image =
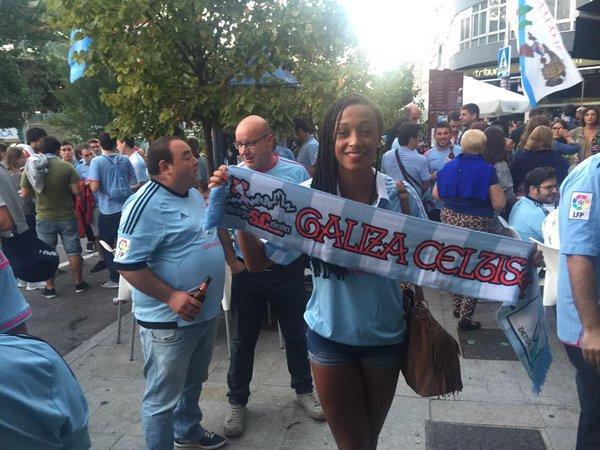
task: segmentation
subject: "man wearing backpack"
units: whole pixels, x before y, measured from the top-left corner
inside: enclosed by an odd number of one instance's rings
[[[115,245],[123,205],[131,193],[139,187],[133,168],[128,158],[117,153],[116,140],[104,131],[99,137],[99,141],[102,151],[100,156],[91,160],[88,178],[91,190],[97,193],[99,213],[98,225],[99,229],[99,238],[111,246]],[[109,280],[101,285],[105,288],[118,288],[119,276],[113,265],[113,254],[103,249],[104,257],[109,273]]]

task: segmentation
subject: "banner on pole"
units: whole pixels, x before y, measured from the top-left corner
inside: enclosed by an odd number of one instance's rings
[[[569,88],[583,80],[572,59],[566,49],[553,17],[545,0],[518,0],[517,23],[515,28],[519,55],[521,78],[523,90],[527,95],[531,106],[536,106],[538,101],[552,93]]]
[[[70,36],[70,46],[68,54],[68,63],[70,67],[70,83],[73,83],[84,76],[86,68],[86,64],[85,60],[79,62],[78,59],[79,54],[83,55],[88,52],[92,43],[91,37],[87,36],[81,37],[81,30],[72,29]]]

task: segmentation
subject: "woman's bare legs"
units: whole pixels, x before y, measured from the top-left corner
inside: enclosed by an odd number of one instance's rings
[[[329,426],[336,441],[337,446],[342,450],[351,450],[376,449],[378,437],[392,402],[396,387],[399,369],[365,368],[355,364],[342,366],[324,366],[310,362],[316,387]]]

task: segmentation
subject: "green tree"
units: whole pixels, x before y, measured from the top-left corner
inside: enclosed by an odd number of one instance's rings
[[[49,29],[42,19],[45,9],[45,3],[39,0],[26,1],[20,0],[0,0],[0,127],[21,126],[26,118],[33,110],[54,111],[58,105],[54,92],[65,82],[66,68],[66,41],[61,42],[60,36]]]
[[[50,118],[50,123],[65,130],[71,139],[83,141],[96,136],[115,118],[112,109],[102,102],[101,97],[102,92],[115,88],[116,84],[113,76],[105,70],[93,76],[80,79],[72,84],[68,84],[56,94],[60,103],[59,111]]]
[[[171,132],[177,124],[193,122],[201,125],[208,144],[212,127],[232,127],[242,116],[253,113],[264,115],[277,130],[289,129],[291,119],[297,115],[307,115],[314,120],[341,93],[350,90],[363,90],[367,72],[354,51],[354,39],[349,30],[343,10],[334,0],[222,0],[217,2],[204,0],[100,0],[48,0],[50,15],[55,26],[63,31],[76,27],[93,39],[92,50],[86,55],[77,56],[88,60],[88,75],[93,75],[105,66],[115,74],[117,88],[102,94],[103,101],[113,109],[116,116],[111,126],[121,134],[142,134],[148,138]],[[295,75],[301,84],[300,88],[288,88],[275,79],[247,87],[235,85],[232,81],[247,77],[256,80],[279,67],[285,67]]]
[[[368,94],[378,105],[382,111],[384,119],[384,126],[386,130],[390,129],[401,115],[402,108],[413,100],[418,91],[414,86],[413,66],[402,66],[402,67],[375,77],[370,84],[371,89]]]

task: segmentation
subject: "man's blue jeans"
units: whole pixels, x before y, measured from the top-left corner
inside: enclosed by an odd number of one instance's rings
[[[145,359],[144,372],[146,387],[142,403],[142,422],[147,448],[153,450],[173,449],[173,439],[192,439],[202,436],[205,430],[201,426],[202,414],[198,404],[203,382],[208,379],[208,369],[212,354],[217,322],[216,318],[198,324],[175,329],[151,329],[140,327],[140,338]]]
[[[236,405],[246,405],[250,394],[250,385],[252,377],[256,343],[260,332],[261,322],[269,300],[278,320],[285,340],[287,364],[291,377],[291,386],[297,394],[313,392],[313,386],[307,351],[306,328],[303,316],[307,302],[303,278],[304,258],[299,258],[288,266],[275,266],[259,273],[242,272],[233,276],[232,285],[232,307],[236,315],[236,336],[232,342],[230,365],[227,377],[229,403]]]

